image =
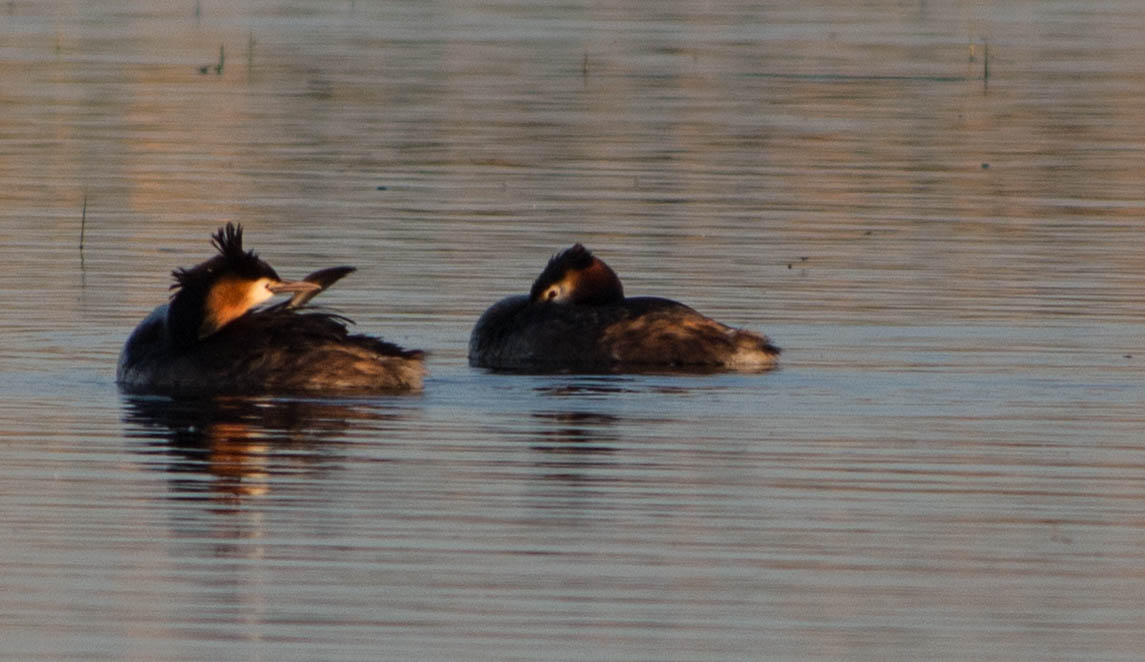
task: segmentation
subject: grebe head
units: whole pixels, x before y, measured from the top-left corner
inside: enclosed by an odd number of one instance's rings
[[[614,271],[582,245],[578,243],[555,255],[532,285],[529,299],[535,303],[545,302],[596,305],[622,302],[624,298],[622,285]]]
[[[322,289],[320,284],[304,281],[284,282],[270,265],[261,259],[252,251],[244,251],[242,245],[242,227],[229,223],[212,235],[212,244],[219,254],[192,268],[175,270],[173,274],[175,281],[168,313],[168,331],[174,344],[187,346],[214,333],[252,308],[266,301],[276,294],[310,292]]]

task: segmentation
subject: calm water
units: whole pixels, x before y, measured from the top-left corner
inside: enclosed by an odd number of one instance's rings
[[[1145,6],[1138,2],[794,2],[473,3],[275,2],[14,2],[0,8],[0,444],[0,658],[17,660],[697,660],[1138,659],[1145,648],[1145,400],[1142,308],[1145,199]],[[246,224],[248,241],[287,278],[339,263],[361,269],[323,297],[367,331],[432,352],[424,395],[368,399],[175,402],[119,396],[113,382],[115,357],[130,328],[166,295],[170,271],[208,256],[208,234],[228,219]],[[466,367],[468,328],[491,301],[526,290],[551,253],[578,240],[592,247],[624,277],[627,292],[676,297],[723,321],[767,332],[786,349],[782,369],[765,375],[499,376]]]

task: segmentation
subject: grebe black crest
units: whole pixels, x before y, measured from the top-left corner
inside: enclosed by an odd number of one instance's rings
[[[218,254],[192,268],[175,270],[170,301],[157,307],[132,333],[119,357],[117,380],[123,390],[135,393],[192,394],[333,393],[367,393],[421,389],[424,352],[404,349],[368,335],[348,333],[346,317],[305,307],[309,301],[355,268],[337,267],[317,271],[296,282],[283,281],[270,265],[243,247],[243,228],[229,223],[210,237]],[[275,294],[293,294],[289,301],[258,308]]]
[[[766,336],[725,326],[678,302],[658,297],[625,297],[620,279],[608,265],[579,243],[555,255],[534,282],[528,296],[510,296],[490,307],[478,320],[469,338],[469,363],[474,366],[496,369],[558,371],[631,371],[671,369],[715,369],[760,371],[775,367],[780,351]]]

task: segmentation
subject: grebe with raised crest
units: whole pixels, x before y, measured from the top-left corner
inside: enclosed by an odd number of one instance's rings
[[[117,381],[123,390],[133,393],[181,394],[368,393],[419,390],[425,373],[422,351],[405,349],[369,335],[348,333],[346,317],[306,307],[307,302],[355,268],[339,267],[317,271],[298,281],[283,281],[269,264],[242,246],[242,227],[229,223],[211,236],[218,254],[192,268],[175,270],[170,301],[155,308],[133,331],[118,358]],[[292,299],[268,307],[256,308],[277,294],[292,293]]]

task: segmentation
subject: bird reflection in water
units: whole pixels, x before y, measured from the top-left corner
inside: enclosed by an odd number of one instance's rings
[[[620,419],[612,415],[583,411],[542,411],[531,414],[532,418],[542,423],[545,427],[536,433],[538,439],[530,446],[535,450],[558,456],[578,456],[598,454],[610,454],[616,450],[609,443],[617,441],[617,434],[609,428],[619,423]]]
[[[150,440],[149,452],[162,457],[159,467],[170,473],[174,499],[208,499],[221,504],[236,504],[244,498],[263,495],[270,491],[274,477],[283,475],[316,477],[335,469],[339,464],[337,437],[347,429],[351,420],[358,424],[364,419],[392,419],[395,414],[384,414],[352,401],[233,397],[181,398],[146,396],[128,396],[125,400],[124,422],[128,425],[127,436]]]
[[[529,446],[532,453],[528,500],[532,518],[538,523],[580,526],[592,520],[600,510],[601,485],[616,461],[618,437],[615,428],[622,420],[612,415],[580,410],[535,411],[529,416],[536,429],[532,433]]]
[[[630,439],[634,430],[671,422],[667,416],[641,416],[639,420],[599,410],[595,403],[611,401],[629,394],[651,392],[670,396],[685,395],[695,392],[692,388],[666,384],[648,384],[616,376],[558,382],[535,388],[537,394],[553,400],[555,405],[532,413],[531,418],[539,428],[533,432],[531,449],[544,455],[533,464],[546,472],[544,477],[571,485],[582,485],[591,482],[590,476],[598,475],[592,470],[610,467],[617,463],[616,456],[621,450],[622,439]]]

